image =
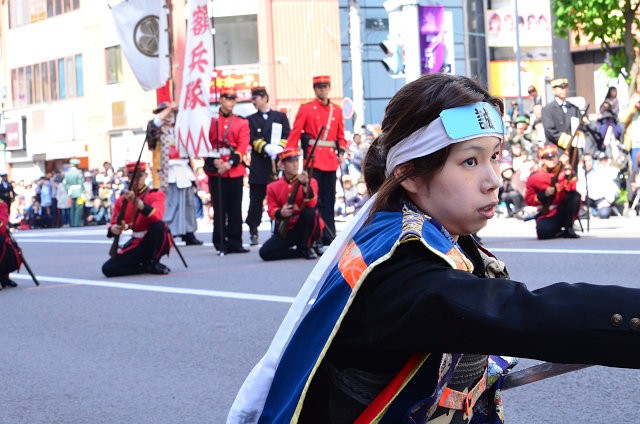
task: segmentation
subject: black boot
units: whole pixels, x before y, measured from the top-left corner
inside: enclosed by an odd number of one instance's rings
[[[321,240],[319,240],[313,243],[313,249],[318,257],[322,256],[326,250],[328,248],[324,246],[323,245]]]
[[[17,287],[18,284],[12,280],[8,278],[1,278],[0,280],[0,284],[2,288],[15,287]]]
[[[202,245],[203,243],[202,241],[196,238],[194,233],[193,232],[189,232],[182,236],[182,240],[187,244],[185,245]]]
[[[581,237],[577,234],[576,233],[573,228],[566,228],[562,235],[563,238],[569,238],[574,239],[579,238]]]
[[[145,266],[145,270],[147,273],[159,275],[165,275],[170,273],[170,269],[166,266],[158,261],[154,260],[153,260]]]
[[[257,228],[250,228],[250,245],[253,246],[257,245],[259,244],[258,237],[258,233]]]
[[[300,253],[303,258],[308,259],[317,259],[318,257],[314,250],[312,249],[300,249]]]

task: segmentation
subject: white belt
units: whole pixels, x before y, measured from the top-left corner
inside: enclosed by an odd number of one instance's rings
[[[317,144],[318,147],[327,147],[336,148],[336,143],[335,141],[325,140],[318,140],[316,144],[315,140],[310,140],[309,146],[314,146],[312,145]]]
[[[229,155],[231,154],[231,150],[228,148],[221,148],[219,149],[213,149],[211,153],[212,153],[215,155],[216,153],[222,156]]]
[[[142,238],[146,235],[147,231],[148,230],[143,230],[145,231],[132,232],[131,235],[132,238]]]

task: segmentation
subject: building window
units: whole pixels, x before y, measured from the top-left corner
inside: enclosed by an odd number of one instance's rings
[[[10,28],[14,28],[29,24],[30,19],[29,14],[29,2],[26,0],[11,0],[9,4],[9,22]]]
[[[214,22],[216,30],[215,45],[215,62],[217,66],[259,63],[257,20],[257,15],[241,15],[237,16],[214,17]]]
[[[31,65],[11,70],[11,77],[13,102],[14,106],[21,106],[84,96],[83,66],[81,53],[77,55],[53,60],[46,62]]]
[[[18,86],[17,93],[17,105],[26,105],[26,94],[27,90],[26,89],[25,72],[25,68],[19,68],[18,72],[17,85]]]
[[[65,13],[71,12],[80,8],[80,0],[9,0],[9,28],[15,28],[33,23]]]
[[[71,98],[76,97],[75,84],[75,75],[74,68],[75,70],[74,62],[72,58],[68,58],[65,60],[66,70],[66,78],[67,98]]]
[[[31,66],[27,66],[25,69],[25,73],[26,93],[26,104],[31,104],[33,101],[33,86],[32,81],[33,83],[32,74],[32,70]]]
[[[34,64],[33,67],[34,92],[34,103],[41,103],[42,99],[41,95],[42,89],[42,83],[40,71],[40,64]]]
[[[11,71],[11,81],[12,87],[11,85],[12,100],[15,106],[19,105],[19,99],[20,95],[19,88],[20,86],[19,71],[18,69],[14,69],[12,70]]]
[[[75,56],[75,69],[76,91],[76,95],[81,98],[84,94],[83,83],[83,74],[82,59],[82,55],[79,54]]]
[[[51,100],[54,101],[58,100],[59,96],[58,93],[57,74],[56,65],[56,61],[52,59],[49,63],[50,77]]]
[[[113,84],[122,82],[123,75],[122,62],[121,48],[119,45],[106,48],[107,81],[107,84]]]
[[[58,59],[57,63],[58,73],[58,84],[59,98],[62,100],[66,98],[66,88],[65,67],[65,63],[64,59]]]
[[[41,64],[42,80],[42,99],[45,103],[50,101],[50,87],[48,67],[48,62],[44,62]]]

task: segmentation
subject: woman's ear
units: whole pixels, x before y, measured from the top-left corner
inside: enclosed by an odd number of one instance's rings
[[[403,176],[409,174],[412,168],[412,163],[406,163],[396,167],[393,171],[395,178],[401,181],[400,184],[409,194],[416,194],[418,190],[419,185],[422,180],[417,177],[405,177]]]
[[[411,177],[404,180],[400,183],[400,184],[408,194],[417,194],[418,190],[419,184],[417,177]]]

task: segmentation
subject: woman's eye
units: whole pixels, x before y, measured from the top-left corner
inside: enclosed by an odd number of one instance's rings
[[[491,159],[494,160],[499,160],[501,156],[501,153],[500,152],[496,152],[492,155]]]
[[[473,166],[477,164],[477,159],[475,158],[469,158],[464,161],[464,164],[468,166]]]

